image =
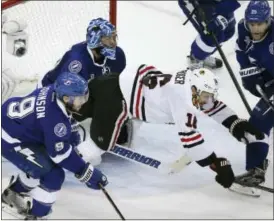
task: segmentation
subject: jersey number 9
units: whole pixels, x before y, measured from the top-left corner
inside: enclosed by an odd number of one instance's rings
[[[13,119],[16,118],[23,118],[34,112],[35,102],[35,97],[29,97],[24,99],[20,102],[11,102],[8,107],[7,112],[7,116]]]

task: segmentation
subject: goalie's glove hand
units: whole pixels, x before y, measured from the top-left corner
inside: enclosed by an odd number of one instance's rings
[[[108,183],[107,177],[99,170],[93,167],[91,164],[87,163],[86,166],[81,174],[77,174],[75,175],[77,179],[84,183],[90,188],[94,189],[99,190],[100,188],[99,184],[101,184],[105,187]]]
[[[210,166],[211,169],[217,173],[216,177],[215,178],[216,182],[217,182],[225,188],[229,188],[233,183],[235,181],[235,177],[229,161],[225,158],[216,158],[214,161]]]
[[[255,128],[255,127],[246,120],[242,119],[236,119],[231,125],[229,129],[230,133],[239,141],[246,143],[246,144],[250,142],[253,136],[255,136],[255,140],[262,140],[265,138],[264,133]],[[251,134],[252,136],[250,136]]]
[[[223,16],[222,15],[218,15],[210,21],[209,22],[206,27],[208,32],[211,33],[217,33],[221,31],[222,31],[227,28],[228,24],[228,20]]]

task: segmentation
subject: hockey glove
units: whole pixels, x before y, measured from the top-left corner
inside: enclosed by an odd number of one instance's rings
[[[263,133],[255,128],[255,127],[246,120],[242,119],[240,119],[234,115],[234,116],[229,117],[226,121],[231,121],[229,128],[228,126],[230,133],[239,141],[247,143],[245,144],[249,143],[250,136],[247,135],[249,134],[255,136],[256,140],[263,140],[264,138],[264,133]]]
[[[209,32],[216,33],[220,31],[222,31],[227,28],[228,24],[228,20],[223,16],[222,15],[218,15],[207,24],[207,31]]]
[[[234,173],[231,167],[230,163],[227,159],[223,158],[216,158],[214,163],[210,165],[210,168],[217,173],[217,176],[215,178],[216,182],[217,182],[225,188],[229,188],[233,183],[235,179]]]
[[[90,188],[98,190],[100,189],[99,183],[105,186],[108,184],[107,177],[99,170],[93,167],[91,164],[87,163],[86,166],[81,175],[75,175],[78,180],[79,178],[80,182],[86,183],[86,185]]]

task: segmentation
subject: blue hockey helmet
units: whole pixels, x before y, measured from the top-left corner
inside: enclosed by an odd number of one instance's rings
[[[107,37],[112,35],[115,31],[115,26],[108,21],[102,18],[98,18],[90,21],[89,25],[88,25],[86,37],[87,44],[90,49],[101,48],[100,53],[104,56],[110,59],[115,60],[116,58],[116,48],[112,48],[102,44],[101,39],[103,37]]]
[[[65,96],[69,97],[69,104],[72,105],[76,97],[83,97],[82,102],[80,103],[85,103],[87,100],[89,92],[88,86],[88,82],[83,78],[79,75],[73,73],[67,72],[63,72],[63,73],[59,75],[54,84],[54,89],[56,93],[58,98],[62,100],[63,97]]]
[[[245,11],[245,18],[246,22],[260,22],[269,21],[271,17],[271,9],[267,0],[251,0],[248,5],[246,10]]]

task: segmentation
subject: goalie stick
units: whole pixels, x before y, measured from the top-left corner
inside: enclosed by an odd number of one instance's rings
[[[189,164],[193,161],[186,155],[181,156],[178,160],[177,160],[168,164],[161,161],[162,160],[155,159],[155,157],[148,156],[141,153],[139,153],[135,151],[134,150],[124,146],[116,144],[112,149],[105,153],[108,153],[119,157],[125,159],[134,163],[153,170],[157,170],[159,172],[163,174],[167,174],[172,175],[170,174],[178,173],[183,170]],[[86,138],[86,132],[83,126],[79,124],[79,126],[83,131],[83,140],[87,139]]]
[[[169,163],[165,163],[160,160],[156,159],[154,156],[150,156],[139,153],[127,147],[116,144],[111,150],[107,152],[111,154],[130,161],[132,162],[151,169],[156,170],[161,173],[166,174],[172,174],[177,173],[181,171],[188,165],[192,162],[190,158],[186,155],[181,156],[179,159],[173,162]]]

